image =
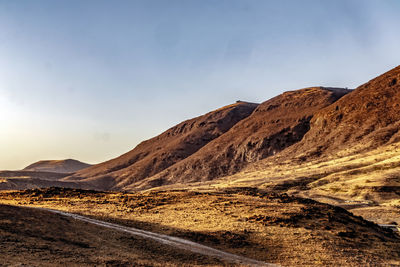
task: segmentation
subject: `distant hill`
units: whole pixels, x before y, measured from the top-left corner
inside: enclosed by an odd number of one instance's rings
[[[42,160],[34,163],[24,168],[23,171],[34,171],[43,172],[64,173],[72,173],[86,168],[92,166],[92,165],[75,160],[71,159],[68,159],[64,160]]]

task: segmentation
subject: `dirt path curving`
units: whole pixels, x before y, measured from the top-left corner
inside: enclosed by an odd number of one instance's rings
[[[28,207],[31,208],[38,209],[58,214],[96,225],[123,232],[133,235],[138,236],[156,241],[166,245],[189,251],[200,254],[221,259],[221,260],[235,264],[238,264],[248,266],[279,266],[277,265],[263,262],[241,256],[222,251],[191,241],[176,237],[155,233],[134,228],[120,225],[112,223],[102,221],[79,215],[58,210],[44,208]]]

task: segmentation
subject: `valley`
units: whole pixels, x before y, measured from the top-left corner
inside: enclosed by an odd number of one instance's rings
[[[184,121],[157,136],[143,142],[123,155],[95,165],[90,165],[74,160],[47,160],[34,163],[22,170],[0,171],[0,239],[4,243],[6,265],[22,262],[24,257],[35,266],[56,265],[67,262],[73,265],[130,266],[134,264],[140,266],[253,266],[273,264],[284,266],[400,266],[400,236],[397,230],[400,223],[400,142],[399,134],[400,67],[396,67],[353,90],[327,87],[312,87],[286,92],[259,104],[241,101],[216,109],[198,117]],[[147,231],[144,236],[137,236],[140,231]]]

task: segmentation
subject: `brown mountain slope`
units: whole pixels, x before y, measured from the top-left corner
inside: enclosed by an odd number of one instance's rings
[[[44,160],[36,162],[24,168],[23,171],[36,171],[43,172],[64,173],[72,173],[83,169],[92,166],[92,165],[75,160],[71,159],[68,159],[64,160]]]
[[[148,154],[150,150],[174,151],[175,144],[170,148],[171,139],[163,139],[164,142],[156,142],[162,135],[145,142],[145,150],[139,147],[121,158],[130,158],[140,152],[150,156],[143,161],[126,168],[108,169],[93,167],[94,172],[81,172],[88,182],[119,190],[136,190],[168,184],[204,181],[235,173],[248,164],[277,154],[275,158],[288,159],[298,158],[302,160],[323,155],[333,155],[361,151],[400,140],[399,126],[400,80],[400,66],[364,84],[348,94],[349,90],[328,88],[311,88],[285,93],[263,103],[249,116],[231,128],[198,146],[195,150],[178,158],[174,152],[171,156]],[[188,147],[182,147],[183,151],[187,151]]]
[[[310,120],[316,112],[331,104],[350,91],[345,89],[314,87],[295,91],[286,92],[259,105],[252,115],[241,121],[226,133],[205,146],[196,153],[154,176],[150,178],[125,188],[127,190],[134,190],[138,188],[146,188],[164,184],[183,182],[203,181],[234,173],[250,162],[254,162],[275,154],[301,140],[309,128]]]
[[[311,128],[302,141],[283,153],[282,157],[293,157],[290,155],[302,155],[303,159],[314,156],[354,153],[378,147],[386,143],[396,142],[400,140],[400,65],[390,71],[362,85],[352,92],[342,98],[334,104],[316,113],[310,124]]]
[[[73,177],[68,177],[67,180],[85,180],[91,182],[96,185],[101,184],[106,188],[113,188],[120,189],[132,183],[153,175],[163,170],[194,153],[209,142],[227,131],[238,122],[251,114],[258,105],[253,103],[237,102],[193,119],[185,121],[171,128],[158,136],[143,142],[135,148],[127,153],[117,158],[91,167],[76,173]]]

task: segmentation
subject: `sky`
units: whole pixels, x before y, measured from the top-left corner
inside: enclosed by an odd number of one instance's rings
[[[89,163],[98,163],[115,157],[130,150],[143,140],[150,138],[186,119],[192,118],[236,101],[262,102],[283,92],[311,86],[332,86],[354,88],[400,64],[400,0],[337,0],[333,1],[311,0],[240,0],[159,0],[128,1],[52,0],[0,0],[0,169],[20,169],[38,160],[74,158]]]

